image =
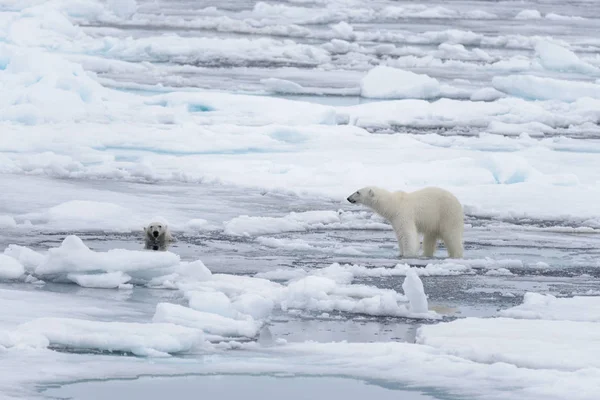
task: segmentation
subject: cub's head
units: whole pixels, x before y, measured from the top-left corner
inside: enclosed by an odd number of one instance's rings
[[[152,222],[146,227],[144,227],[144,230],[147,236],[151,237],[156,239],[162,236],[164,236],[167,231],[167,225],[163,223],[159,222]]]
[[[378,189],[374,187],[365,187],[358,190],[349,196],[347,199],[349,202],[354,204],[356,203],[368,205],[374,203],[377,193]]]

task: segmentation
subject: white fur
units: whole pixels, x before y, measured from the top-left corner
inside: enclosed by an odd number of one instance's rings
[[[423,234],[423,256],[428,257],[433,257],[438,239],[443,240],[447,249],[449,258],[463,258],[463,241],[464,217],[462,205],[454,195],[444,189],[433,187],[426,188],[410,193],[400,191],[392,192],[376,187],[365,187],[350,195],[347,200],[352,203],[362,204],[372,209],[390,222],[395,232],[400,248],[400,255],[406,257],[416,257],[419,250],[419,234]]]
[[[146,227],[144,227],[145,237],[145,248],[148,249],[166,251],[170,242],[174,241],[174,237],[173,237],[169,228],[166,221],[161,221],[157,222],[152,222]],[[158,234],[155,237],[155,231]]]

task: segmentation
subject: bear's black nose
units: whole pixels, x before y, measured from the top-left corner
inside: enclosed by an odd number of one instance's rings
[[[159,232],[158,231],[154,231],[153,234],[153,235],[156,239],[159,235]]]
[[[153,245],[153,250],[157,250],[155,251],[159,250],[159,247],[155,245],[154,247]]]
[[[350,198],[352,197],[348,197],[347,200],[347,201],[351,203],[355,203],[356,202],[352,199]]]

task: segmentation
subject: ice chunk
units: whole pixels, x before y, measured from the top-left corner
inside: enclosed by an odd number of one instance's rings
[[[0,254],[0,280],[11,280],[20,278],[25,272],[23,265],[17,260],[4,254]]]
[[[514,136],[518,136],[524,133],[528,134],[531,137],[541,137],[548,133],[552,133],[556,131],[553,128],[540,122],[532,122],[521,124],[511,124],[498,121],[492,121],[488,126],[487,132],[492,133]]]
[[[354,30],[352,26],[346,22],[345,21],[341,21],[341,22],[331,26],[332,31],[337,35],[337,37],[345,39],[353,39],[355,35],[354,34]]]
[[[493,269],[486,272],[486,275],[501,276],[510,276],[514,274],[509,270],[505,268],[499,268],[497,269]]]
[[[124,19],[128,19],[136,12],[137,8],[137,4],[136,0],[108,0],[107,3],[108,6],[113,13],[119,17]]]
[[[263,272],[255,273],[254,277],[265,279],[287,281],[291,280],[305,277],[308,273],[306,270],[297,268],[288,268],[284,269],[277,269]]]
[[[499,311],[499,315],[505,317],[524,319],[537,319],[550,320],[573,321],[581,321],[600,322],[600,297],[584,297],[558,298],[552,295],[527,292],[524,296],[524,300],[523,304],[504,310]]]
[[[584,82],[562,80],[550,78],[545,78],[527,75],[511,75],[503,77],[499,76],[493,78],[492,83],[495,88],[500,91],[515,96],[519,96],[527,99],[550,100],[554,99],[571,102],[579,100],[583,97],[588,97],[600,99],[600,85],[592,83]]]
[[[107,229],[111,230],[120,229],[129,229],[142,226],[145,221],[138,217],[130,210],[122,206],[112,203],[92,201],[72,200],[53,207],[42,213],[36,213],[26,214],[24,217],[29,219],[34,223],[46,223],[51,224],[59,228],[63,227],[68,228],[75,226],[85,229],[91,229],[98,230]]]
[[[60,247],[49,249],[48,254],[40,265],[35,269],[35,273],[40,276],[55,274],[81,272],[111,272],[122,271],[134,276],[135,272],[139,276],[160,274],[165,270],[179,265],[179,256],[169,252],[134,251],[122,249],[114,249],[107,252],[93,252],[77,236],[71,235],[65,238]]]
[[[102,322],[88,320],[64,318],[41,318],[20,325],[16,332],[20,334],[36,334],[46,337],[51,345],[75,349],[89,349],[107,351],[127,351],[139,356],[166,356],[173,354],[191,351],[202,346],[204,342],[204,337],[201,330],[165,323]]]
[[[502,92],[490,87],[486,87],[488,88],[483,88],[476,91],[470,96],[470,101],[494,101],[504,96]]]
[[[309,251],[313,251],[318,250],[313,246],[309,244],[309,243],[302,239],[272,238],[274,237],[257,237],[257,242],[264,246],[272,248],[281,248],[289,250]]]
[[[259,320],[268,318],[271,314],[275,306],[274,300],[267,295],[266,296],[256,293],[243,293],[238,296],[235,299],[232,303],[232,307],[242,314],[249,315],[253,318]]]
[[[20,348],[46,348],[51,344],[46,337],[38,334],[23,333],[10,331],[6,331],[0,330],[0,350],[13,347]]]
[[[260,81],[267,87],[269,91],[277,93],[302,94],[306,92],[304,88],[300,85],[292,81],[275,78],[268,78]]]
[[[569,71],[591,74],[596,74],[600,72],[598,68],[581,60],[575,53],[557,44],[547,41],[540,41],[535,47],[536,54],[540,62],[543,67],[550,70]]]
[[[14,258],[20,262],[28,272],[33,272],[37,266],[41,264],[45,256],[27,247],[11,244],[4,250],[4,254]]]
[[[515,17],[515,19],[522,20],[526,20],[541,19],[542,17],[541,13],[537,10],[531,9],[527,9],[520,11]]]
[[[340,223],[340,215],[334,211],[309,211],[298,213],[293,212],[283,217],[252,217],[244,215],[233,219],[224,224],[224,233],[232,235],[258,235],[262,234],[295,231],[304,231],[310,228],[322,227],[327,224]]]
[[[441,92],[441,88],[440,84],[437,80],[426,75],[417,74],[412,72],[385,66],[377,66],[368,72],[361,82],[361,96],[369,98],[396,99],[414,98],[415,99],[430,99],[438,97]]]
[[[419,314],[424,314],[428,312],[428,305],[427,298],[424,291],[423,285],[421,280],[414,270],[412,268],[407,271],[406,277],[402,285],[403,290],[409,301],[409,308],[412,313]]]
[[[72,281],[83,287],[94,288],[118,288],[132,279],[130,276],[120,271],[97,274],[89,274],[69,273],[66,278]]]
[[[210,279],[212,275],[211,271],[209,270],[201,260],[197,260],[192,262],[182,262],[174,269],[177,274],[183,277],[189,278],[193,278],[195,280],[202,281]]]
[[[0,215],[0,228],[4,229],[9,228],[16,228],[17,224],[13,217],[6,215]]]
[[[228,337],[244,337],[253,338],[257,336],[262,324],[251,318],[240,320],[225,317],[217,314],[199,311],[179,305],[167,303],[158,303],[155,314],[153,318],[154,323],[166,322],[202,330],[208,334],[218,335]]]
[[[556,21],[582,21],[586,20],[586,18],[579,16],[567,16],[554,13],[549,13],[545,15],[545,19]]]
[[[330,312],[334,311],[377,316],[387,316],[417,318],[428,318],[435,319],[440,317],[432,311],[424,313],[415,313],[408,309],[405,304],[399,304],[398,301],[406,301],[406,297],[399,294],[392,290],[374,288],[362,285],[350,285],[336,282],[336,278],[342,281],[347,281],[348,277],[328,274],[330,276],[309,276],[290,283],[284,292],[281,302],[281,308],[285,311],[291,309],[324,312]]]
[[[224,293],[215,291],[208,291],[204,292],[194,291],[189,291],[184,294],[189,300],[189,307],[195,310],[208,313],[212,313],[220,315],[224,317],[236,319],[240,317],[240,313],[232,307],[231,301],[229,299]]]

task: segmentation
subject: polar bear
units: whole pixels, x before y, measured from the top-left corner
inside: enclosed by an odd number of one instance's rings
[[[174,241],[174,239],[166,222],[158,222],[154,221],[156,222],[151,222],[148,226],[144,227],[145,237],[145,249],[150,249],[155,250],[166,251],[170,243]]]
[[[355,192],[346,199],[350,202],[362,204],[372,209],[390,222],[395,232],[399,244],[401,257],[416,257],[419,250],[419,234],[423,234],[423,257],[433,257],[438,239],[443,239],[450,258],[463,258],[463,241],[464,217],[462,205],[454,195],[444,189],[433,187],[429,187],[411,193],[400,191],[392,192],[376,187],[365,187]]]

